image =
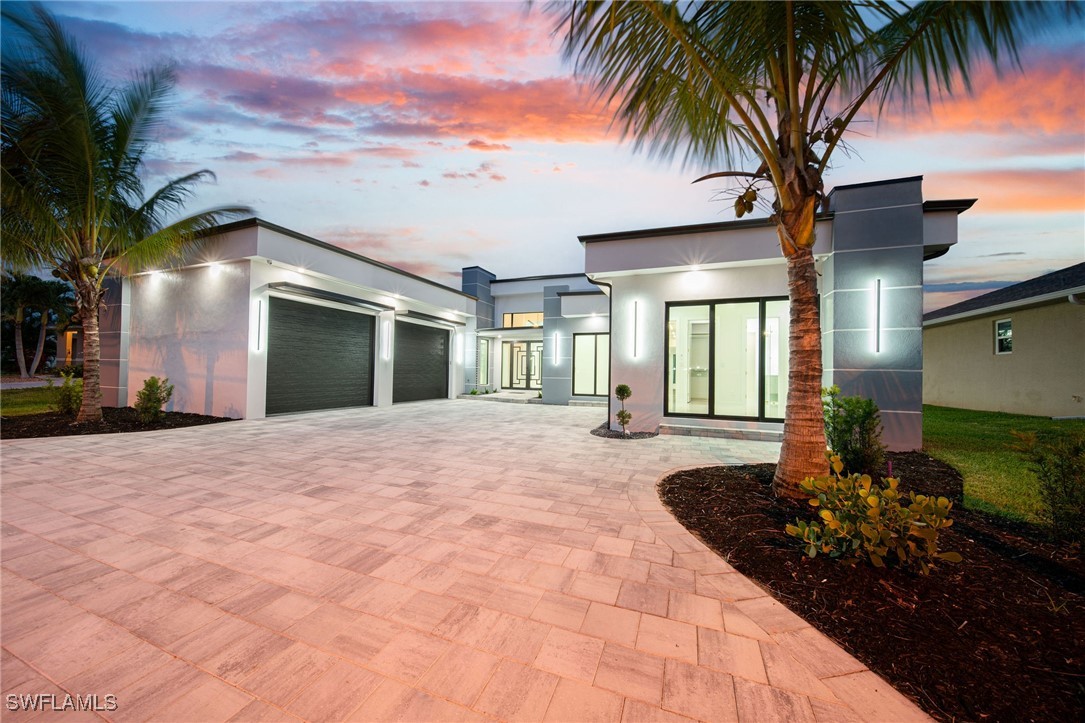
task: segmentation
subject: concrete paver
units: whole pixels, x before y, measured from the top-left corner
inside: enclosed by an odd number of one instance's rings
[[[771,460],[779,450],[774,443],[676,436],[634,441],[606,440],[587,434],[600,420],[600,409],[446,401],[343,410],[161,432],[0,442],[2,482],[3,694],[116,695],[117,709],[95,714],[110,720],[691,720],[926,720],[921,711],[862,665],[712,553],[664,510],[654,488],[661,475],[682,467]],[[12,719],[65,716],[47,711]]]

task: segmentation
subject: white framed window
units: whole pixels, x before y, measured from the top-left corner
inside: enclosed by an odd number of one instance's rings
[[[490,339],[483,337],[478,339],[478,355],[477,359],[478,381],[478,386],[488,386],[490,382],[489,378],[490,356]]]
[[[573,365],[572,394],[579,396],[607,396],[609,392],[609,333],[604,333],[573,334]]]
[[[1012,353],[1013,347],[1012,319],[1003,319],[995,321],[994,326],[994,341],[996,354],[1008,354]]]

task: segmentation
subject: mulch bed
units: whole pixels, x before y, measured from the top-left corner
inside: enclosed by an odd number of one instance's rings
[[[895,453],[888,455],[902,489],[952,498],[954,525],[939,536],[939,549],[963,554],[961,564],[942,564],[927,577],[897,569],[879,570],[864,562],[851,567],[822,555],[810,559],[801,553],[798,542],[782,530],[797,517],[812,518],[812,508],[802,502],[776,499],[770,490],[774,464],[705,468],[677,473],[660,482],[660,497],[678,520],[738,570],[768,589],[774,597],[838,643],[938,720],[1035,721],[1081,720],[1085,705],[1085,565],[1079,548],[1051,542],[1037,528],[1009,523],[962,507],[962,479],[954,468],[920,453]]]
[[[626,434],[621,431],[610,430],[608,422],[605,422],[589,431],[592,435],[611,439],[635,440],[653,438],[658,436],[658,432],[635,432]]]
[[[233,421],[229,418],[177,412],[166,412],[161,420],[145,425],[139,418],[138,412],[133,407],[119,408],[104,407],[101,422],[74,424],[72,417],[53,412],[31,415],[6,417],[0,418],[0,438],[7,439],[50,437],[144,431],[179,428]]]

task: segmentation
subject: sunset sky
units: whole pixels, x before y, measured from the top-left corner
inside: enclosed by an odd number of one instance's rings
[[[46,4],[110,75],[125,79],[134,67],[173,61],[180,77],[172,115],[155,152],[149,185],[201,168],[214,170],[219,183],[205,187],[190,208],[239,203],[253,206],[262,218],[457,287],[460,267],[479,264],[503,277],[582,271],[584,256],[576,235],[638,228],[731,220],[729,204],[712,201],[722,183],[689,184],[704,170],[649,160],[608,131],[609,116],[578,85],[551,35],[552,19],[519,3],[347,3],[57,2]],[[979,197],[976,207],[960,217],[960,242],[947,256],[927,264],[927,310],[1085,260],[1085,28],[1081,24],[1029,43],[1022,54],[1024,72],[979,70],[974,78],[975,94],[855,126],[853,157],[839,157],[827,178],[827,186],[923,174],[926,199]]]

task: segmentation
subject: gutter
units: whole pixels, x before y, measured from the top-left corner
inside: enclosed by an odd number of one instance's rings
[[[608,335],[610,334],[613,321],[613,287],[611,283],[597,280],[592,278],[590,274],[585,274],[589,281],[598,286],[606,286],[611,292],[607,294],[608,300]],[[612,402],[613,396],[612,391],[608,388],[607,401],[607,410],[606,426],[609,431],[612,415]],[[608,363],[608,376],[612,382],[614,378],[613,371],[613,353],[611,353]],[[613,351],[613,344],[611,348]]]

